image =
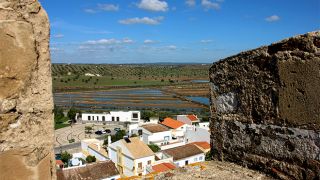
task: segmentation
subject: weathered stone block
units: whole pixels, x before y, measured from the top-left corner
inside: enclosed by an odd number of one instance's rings
[[[0,0],[0,179],[55,179],[55,164],[53,150],[54,135],[53,128],[53,116],[52,112],[53,108],[49,44],[49,24],[47,15],[40,5],[36,0]]]
[[[210,70],[211,91],[212,131],[213,150],[217,159],[231,161],[272,174],[280,178],[289,179],[308,179],[319,178],[320,174],[320,91],[320,32],[314,32],[287,39],[277,43],[250,51],[243,52],[235,56],[230,57],[213,64]]]

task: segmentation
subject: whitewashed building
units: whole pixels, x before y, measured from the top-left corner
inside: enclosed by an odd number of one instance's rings
[[[146,174],[147,172],[147,166],[153,164],[155,160],[154,152],[143,142],[141,141],[139,137],[135,137],[131,138],[128,138],[122,139],[116,142],[112,143],[108,146],[108,150],[110,159],[114,162],[121,175],[128,177],[131,176],[141,176]]]
[[[196,145],[192,144],[186,144],[186,145],[173,148],[162,151],[162,153],[172,157],[173,158],[173,162],[176,166],[181,167],[185,166],[186,165],[205,161],[205,153],[199,148]]]
[[[142,139],[144,143],[149,144],[155,144],[157,145],[163,150],[175,147],[184,145],[186,143],[185,142],[184,138],[180,139],[176,138],[172,138],[172,130],[165,126],[160,124],[148,124],[141,126],[142,134]]]
[[[185,133],[185,138],[187,143],[202,141],[204,141],[210,143],[210,131],[205,128],[194,126],[193,128],[188,128],[186,132]]]
[[[194,125],[199,123],[200,121],[198,117],[196,115],[192,114],[190,115],[177,115],[177,120],[189,125]]]
[[[109,159],[107,151],[102,147],[103,145],[102,141],[95,139],[86,139],[81,141],[81,146],[82,152],[85,156],[92,155],[90,156],[95,156],[97,161],[104,161]]]
[[[185,133],[187,130],[189,126],[189,125],[184,123],[171,118],[166,118],[160,123],[163,125],[171,129],[172,135],[173,138],[176,139],[184,139],[185,137]]]
[[[111,112],[99,113],[82,113],[81,117],[82,121],[93,122],[139,122],[140,120],[140,111],[109,111]]]

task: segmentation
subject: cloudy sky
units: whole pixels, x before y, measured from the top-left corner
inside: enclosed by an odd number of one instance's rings
[[[263,45],[267,45],[281,39],[319,29],[320,21],[320,0],[190,0],[40,0],[49,15],[51,26],[51,43],[52,62],[57,63],[135,63],[160,62],[188,62],[209,63],[234,54]]]

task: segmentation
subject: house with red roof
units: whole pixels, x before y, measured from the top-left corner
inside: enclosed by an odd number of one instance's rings
[[[208,153],[209,152],[211,148],[209,143],[205,141],[196,141],[198,142],[193,142],[189,144],[194,144],[195,145],[205,153]]]
[[[196,116],[198,115],[192,114],[188,115],[177,115],[177,120],[186,124],[190,125],[194,125],[199,123],[200,121],[198,117]]]
[[[187,129],[188,125],[182,122],[168,117],[169,118],[165,118],[161,123],[163,125],[171,129],[172,133],[172,137],[175,138],[180,139],[184,139],[185,137],[185,133]]]
[[[152,170],[155,172],[163,172],[175,169],[177,168],[173,163],[169,162],[165,162],[163,163],[162,163],[155,165],[152,166]]]

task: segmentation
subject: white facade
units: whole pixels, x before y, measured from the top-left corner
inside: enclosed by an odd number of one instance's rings
[[[102,141],[100,141],[96,139],[86,139],[81,141],[81,148],[83,152],[83,153],[91,155],[96,157],[97,161],[104,161],[109,159],[107,152],[103,149],[102,144],[103,144]]]
[[[197,120],[193,121],[187,116],[189,115],[177,115],[177,120],[181,122],[185,123],[189,125],[191,125],[195,123],[198,123],[199,122],[199,118],[198,120],[197,116],[193,115],[191,115],[197,118]]]
[[[111,111],[108,113],[82,113],[82,115],[81,116],[83,121],[94,122],[139,122],[140,120],[140,111]]]
[[[197,127],[202,128],[208,130],[209,130],[209,122],[200,122],[197,126]]]
[[[187,130],[189,126],[188,124],[185,124],[179,127],[180,128],[172,129],[172,136],[175,138],[182,138],[184,137]]]
[[[188,144],[189,143],[201,141],[205,141],[209,143],[210,143],[210,135],[209,130],[203,129],[205,128],[194,127],[193,129],[189,128],[187,130],[185,134],[185,138]]]
[[[137,151],[142,145],[148,147],[140,141],[143,144],[137,144],[137,147],[133,147],[136,149],[128,149],[124,143],[120,140],[118,141],[113,143],[108,146],[108,149],[109,157],[115,164],[117,168],[121,174],[127,177],[134,176],[146,175],[147,173],[147,166],[153,164],[155,160],[155,157],[153,152],[149,149],[152,153],[145,153],[149,155],[147,155],[139,158],[134,158],[132,155],[132,151]],[[138,142],[131,142],[135,144]],[[143,148],[142,146],[142,151],[144,151]]]
[[[177,160],[173,161],[176,166],[182,167],[188,164],[197,163],[197,162],[201,162],[205,161],[205,155],[206,154],[203,153],[193,156],[182,159]]]

